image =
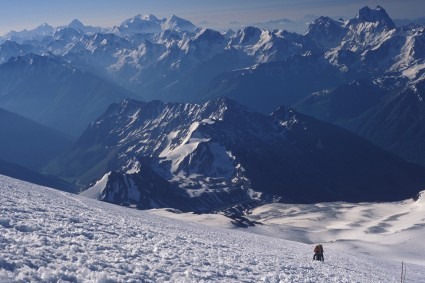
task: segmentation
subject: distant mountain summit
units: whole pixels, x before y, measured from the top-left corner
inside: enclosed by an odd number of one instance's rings
[[[34,29],[30,30],[25,29],[21,31],[17,32],[18,31],[11,31],[4,36],[4,39],[14,41],[21,43],[28,40],[33,40],[42,39],[43,37],[50,36],[54,33],[55,28],[51,26],[46,23],[44,23]]]
[[[355,25],[361,23],[373,23],[380,26],[384,27],[390,30],[395,28],[395,24],[394,23],[385,10],[385,9],[378,5],[376,9],[372,9],[367,6],[361,8],[355,18],[349,21],[349,25]]]
[[[152,15],[144,16],[140,14],[132,18],[123,21],[119,27],[116,27],[112,30],[116,33],[121,33],[131,35],[129,34],[146,33],[158,33],[162,31],[161,26],[161,20]]]
[[[139,14],[134,17],[127,19],[121,23],[121,25],[112,29],[114,33],[125,36],[132,36],[138,34],[156,34],[166,30],[173,30],[179,32],[195,32],[197,27],[187,20],[178,17],[174,15],[167,19],[159,19],[151,14],[147,15],[143,15]]]
[[[175,30],[179,32],[183,32],[185,31],[190,32],[194,32],[197,28],[196,26],[189,21],[181,18],[175,15],[172,15],[169,19],[165,20],[161,25],[162,29],[165,30]]]
[[[424,44],[424,27],[416,26],[397,28],[384,9],[379,6],[373,10],[368,7],[362,8],[356,17],[344,23],[330,20],[314,22],[306,36],[311,36],[314,41],[325,49],[325,55],[332,64],[347,74],[354,71],[352,79],[336,87],[332,87],[316,92],[297,104],[296,108],[303,112],[347,128],[381,146],[413,162],[425,164],[425,156],[422,149],[422,137],[421,122],[425,112],[422,103],[425,59]]]
[[[82,22],[77,19],[73,19],[75,20],[71,21],[69,25],[67,26],[78,30],[79,29],[83,30],[85,26],[84,26]]]

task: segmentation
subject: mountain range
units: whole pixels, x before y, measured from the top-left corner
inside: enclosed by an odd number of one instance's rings
[[[221,32],[196,26],[189,21],[176,16],[160,19],[152,15],[137,15],[110,29],[86,26],[76,19],[66,26],[54,27],[44,24],[35,29],[9,33],[0,39],[0,107],[77,139],[70,150],[43,155],[38,165],[17,163],[89,188],[88,192],[108,201],[143,208],[172,206],[180,209],[201,211],[225,208],[235,205],[270,201],[307,202],[342,200],[353,201],[379,201],[405,199],[423,189],[425,159],[424,136],[425,27],[419,24],[397,26],[384,9],[379,6],[374,9],[363,7],[354,18],[347,20],[319,17],[310,24],[306,33],[301,35],[283,30],[268,30],[250,26],[236,31]]]
[[[309,203],[340,200],[349,201],[391,201],[415,195],[418,189],[425,184],[425,168],[410,164],[346,130],[298,113],[291,108],[281,107],[270,115],[264,115],[246,108],[227,98],[219,98],[202,104],[164,103],[159,101],[143,102],[128,100],[110,106],[107,111],[89,126],[70,151],[51,165],[49,173],[81,184],[88,184],[93,180],[100,180],[89,185],[85,194],[97,194],[100,199],[115,203],[143,208],[174,207],[182,210],[209,211],[236,204],[278,200],[286,202]]]
[[[0,59],[3,78],[0,103],[1,107],[77,137],[89,123],[104,111],[109,104],[128,97],[143,100],[159,99],[165,101],[201,103],[216,97],[227,96],[252,109],[267,114],[282,105],[290,105],[302,112],[344,127],[409,160],[424,165],[425,154],[420,145],[421,135],[408,130],[399,132],[397,124],[382,125],[382,121],[403,121],[413,128],[420,127],[420,120],[401,117],[402,113],[390,110],[386,104],[392,99],[395,106],[402,100],[412,109],[416,108],[423,94],[420,86],[424,78],[424,27],[419,24],[397,26],[383,8],[379,6],[374,9],[363,7],[354,18],[346,20],[335,20],[328,17],[319,17],[311,23],[306,33],[302,35],[282,30],[271,31],[254,27],[246,27],[235,32],[231,31],[224,33],[195,26],[188,21],[174,15],[167,19],[159,19],[153,15],[138,15],[124,21],[118,26],[109,29],[86,26],[76,19],[68,25],[55,28],[44,24],[35,29],[9,33],[0,39]],[[332,93],[364,80],[375,82],[393,80],[392,91],[383,90],[385,98],[370,104],[380,94],[373,92],[377,89],[369,83],[370,89],[359,89],[360,94],[353,94],[356,102],[346,113],[355,113],[358,126],[352,126],[352,121],[344,121],[345,117],[325,118],[332,109],[327,109]],[[29,89],[42,97],[37,111],[26,103]],[[84,109],[82,113],[64,113],[62,103],[68,104],[68,109]],[[404,99],[410,92],[417,93],[418,99]],[[45,61],[36,69],[31,62]],[[49,106],[45,98],[59,102]],[[359,111],[356,105],[368,105]],[[365,111],[376,113],[373,117],[367,115]],[[67,119],[71,115],[79,119]],[[385,129],[377,133],[374,129]],[[362,95],[365,91],[372,95]]]
[[[75,68],[57,56],[43,56],[32,54],[28,54],[23,56],[15,57],[0,65],[0,107],[77,138],[91,121],[98,117],[109,104],[133,96],[131,92],[111,82],[98,77],[90,73]]]

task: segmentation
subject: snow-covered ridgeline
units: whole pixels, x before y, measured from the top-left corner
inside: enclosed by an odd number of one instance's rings
[[[193,223],[189,223],[153,215],[149,212],[128,209],[45,188],[0,176],[1,213],[0,220],[0,281],[5,282],[158,282],[209,282],[213,281],[230,282],[399,282],[399,263],[327,249],[325,253],[326,263],[312,262],[312,246],[228,229],[213,228]],[[408,265],[407,281],[420,282],[425,276],[425,267]]]

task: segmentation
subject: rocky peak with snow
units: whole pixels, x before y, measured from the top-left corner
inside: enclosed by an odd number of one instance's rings
[[[195,41],[203,41],[208,42],[211,44],[219,43],[224,41],[225,39],[223,35],[219,32],[214,30],[205,28],[206,29],[201,29],[196,35],[194,38]]]
[[[69,27],[79,30],[84,30],[85,26],[82,22],[77,19],[75,19],[69,23],[68,26]]]
[[[20,43],[22,43],[27,40],[41,39],[42,38],[47,36],[51,36],[54,32],[55,28],[51,26],[46,23],[45,23],[33,29],[29,30],[25,29],[21,31],[12,31],[6,34],[3,38],[7,40],[11,40],[16,41]]]
[[[325,50],[329,50],[331,48],[335,47],[340,44],[340,42],[345,33],[343,26],[344,22],[336,21],[328,17],[320,17],[312,22],[309,26],[306,36],[312,38],[319,46]]]
[[[355,18],[350,20],[347,25],[353,25],[366,22],[370,23],[374,23],[380,26],[381,27],[388,29],[393,29],[395,28],[395,24],[385,10],[385,9],[380,6],[377,6],[374,10],[368,7],[368,6],[364,6],[366,7],[361,8]]]
[[[262,31],[261,29],[254,27],[250,26],[240,30],[235,34],[233,38],[232,43],[238,45],[251,45],[259,41],[260,37],[261,37]]]
[[[122,22],[120,26],[113,29],[117,33],[129,36],[140,33],[157,33],[161,32],[161,21],[153,15],[147,15],[143,16],[140,14],[133,17]]]
[[[175,15],[173,15],[169,18],[162,22],[161,26],[163,30],[168,30],[166,29],[174,30],[180,32],[195,32],[197,28],[194,24],[189,21],[179,17]]]
[[[102,186],[88,189],[98,191],[101,199],[116,203],[125,203],[147,208],[169,206],[182,209],[183,202],[188,210],[205,211],[236,204],[269,201],[275,196],[289,201],[294,200],[305,202],[332,200],[375,200],[399,197],[416,191],[418,183],[423,176],[422,171],[395,158],[348,132],[300,114],[289,108],[282,107],[269,117],[246,108],[227,98],[218,98],[202,104],[147,102],[128,100],[110,106],[106,112],[90,125],[73,149],[64,157],[68,168],[67,173],[75,174],[81,183],[101,178],[107,173]],[[380,162],[391,164],[398,173],[393,175],[394,181],[391,187],[384,180]],[[393,193],[383,196],[379,190],[384,187]],[[371,164],[365,167],[364,155],[370,156]],[[402,189],[396,185],[402,180],[404,185]],[[174,195],[171,199],[162,199],[167,195]],[[172,198],[180,200],[173,204]],[[131,200],[126,196],[133,196]]]

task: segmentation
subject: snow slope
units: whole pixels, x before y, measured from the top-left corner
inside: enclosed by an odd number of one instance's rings
[[[372,255],[378,257],[418,264],[425,266],[425,244],[423,240],[425,236],[425,192],[422,192],[421,197],[415,201],[411,199],[406,201],[389,203],[348,203],[340,202],[309,205],[270,204],[254,209],[248,218],[267,225],[254,227],[253,232],[308,243],[325,242],[325,246],[348,251]]]
[[[245,217],[249,220],[263,225],[248,226],[246,231],[257,234],[305,243],[306,244],[323,243],[326,248],[333,248],[343,251],[355,252],[382,258],[412,263],[425,266],[425,244],[422,240],[425,236],[425,190],[416,201],[411,199],[399,202],[385,203],[351,203],[341,202],[310,204],[292,204],[274,203],[255,208]],[[232,220],[222,215],[182,213],[177,213],[164,209],[149,211],[154,214],[181,220],[200,223],[210,226],[225,228],[233,227]]]
[[[312,262],[312,246],[234,230],[215,228],[153,215],[148,212],[129,209],[34,185],[0,175],[1,214],[0,219],[0,282],[209,282],[213,281],[228,282],[398,282],[400,263],[328,249],[325,254],[326,263]],[[419,283],[425,276],[425,267],[408,265],[406,281]]]

